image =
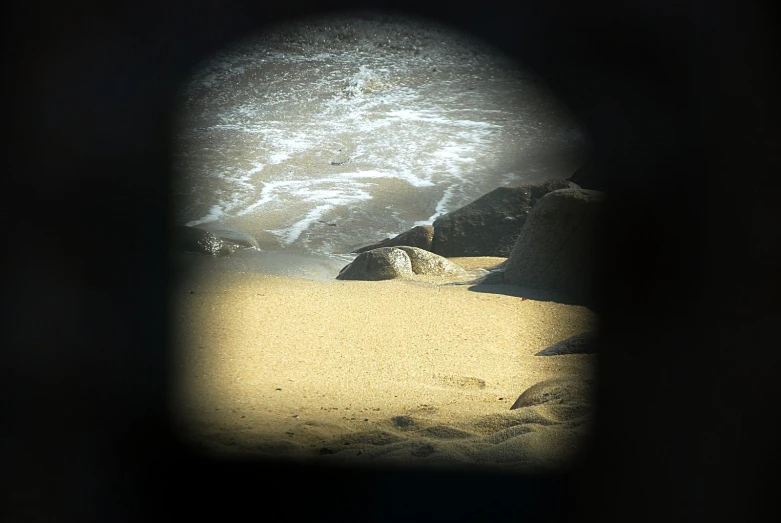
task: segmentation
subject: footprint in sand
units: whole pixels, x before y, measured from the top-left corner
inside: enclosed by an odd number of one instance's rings
[[[340,445],[344,446],[355,445],[365,445],[382,446],[396,443],[403,440],[403,438],[385,431],[368,431],[346,434],[336,437],[331,441],[332,445]]]
[[[349,450],[358,449],[360,454],[369,449],[390,446],[404,441],[404,438],[398,436],[385,431],[366,431],[357,433],[344,434],[333,438],[322,447],[317,450],[317,454],[321,455],[328,455],[339,454]]]
[[[406,431],[407,430],[412,430],[418,428],[417,423],[412,417],[408,416],[396,416],[390,419],[390,421],[392,426],[397,429]]]
[[[473,438],[477,436],[477,434],[450,427],[441,425],[436,425],[416,432],[416,436],[440,440],[457,440]]]
[[[433,379],[438,383],[444,386],[472,390],[484,389],[486,386],[486,382],[482,379],[474,377],[465,376],[443,375],[432,375]]]

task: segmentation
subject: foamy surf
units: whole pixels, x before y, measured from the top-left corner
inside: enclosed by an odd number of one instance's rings
[[[356,18],[318,21],[286,28],[221,53],[202,65],[182,92],[177,158],[178,220],[189,225],[230,228],[253,234],[275,234],[281,249],[302,253],[343,253],[356,244],[369,244],[417,225],[426,224],[500,186],[569,176],[580,165],[587,145],[579,125],[529,73],[478,42],[416,21]]]

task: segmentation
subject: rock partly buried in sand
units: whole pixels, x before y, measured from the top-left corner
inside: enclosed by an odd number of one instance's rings
[[[362,280],[375,281],[391,279],[413,275],[411,262],[407,253],[400,249],[393,247],[384,247],[362,253],[340,271],[336,278],[342,280]]]
[[[510,410],[537,405],[548,404],[575,404],[592,403],[594,388],[594,380],[573,378],[556,378],[540,382],[534,385],[521,394],[516,401],[510,408]]]
[[[536,356],[552,356],[574,354],[592,354],[597,352],[597,348],[596,344],[597,336],[595,332],[588,332],[582,334],[576,335],[556,343],[537,353]]]
[[[419,275],[429,275],[433,276],[446,275],[467,275],[465,270],[446,259],[421,248],[402,246],[397,248],[405,252],[410,259],[413,273]]]
[[[173,240],[172,244],[175,249],[184,252],[197,253],[211,255],[225,255],[234,252],[236,248],[235,245],[223,242],[219,237],[208,231],[194,227],[184,226],[177,226],[173,232]]]
[[[257,240],[252,236],[246,233],[239,232],[228,230],[213,230],[212,233],[220,239],[223,243],[235,245],[238,248],[248,248],[260,250]]]
[[[554,180],[538,184],[531,184],[514,187],[500,187],[467,205],[436,219],[433,225],[434,232],[431,251],[441,256],[448,257],[496,256],[508,257],[531,209],[548,192],[566,188],[578,188],[576,184],[566,180]]]
[[[404,246],[405,247],[383,247],[362,253],[351,263],[344,267],[336,277],[341,280],[361,280],[374,281],[408,277],[416,275],[433,276],[456,275],[465,275],[466,271],[445,259],[422,249]]]
[[[415,247],[430,251],[434,232],[433,226],[428,225],[423,226],[417,226],[393,238],[387,238],[377,243],[351,251],[354,253],[360,253],[369,251],[383,247],[391,247],[404,246]]]
[[[539,201],[530,214],[507,261],[503,274],[504,283],[553,292],[570,297],[573,303],[590,306],[595,304],[599,284],[594,280],[599,262],[596,258],[600,251],[599,244],[601,237],[604,208],[604,193],[581,189],[565,189],[548,193]]]

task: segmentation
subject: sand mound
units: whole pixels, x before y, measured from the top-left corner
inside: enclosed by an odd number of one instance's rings
[[[593,354],[598,352],[597,336],[596,332],[589,332],[570,337],[555,344],[537,353],[537,356],[556,356],[572,354]]]
[[[543,381],[534,385],[522,393],[511,407],[511,410],[531,406],[547,404],[577,404],[588,403],[592,399],[594,384],[594,380],[563,377]]]

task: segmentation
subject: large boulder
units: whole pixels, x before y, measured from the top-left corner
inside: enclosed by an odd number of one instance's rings
[[[567,188],[578,188],[576,184],[566,180],[554,180],[536,184],[531,184],[514,187],[501,187],[496,189],[465,206],[437,218],[433,225],[434,232],[431,251],[441,256],[448,257],[490,256],[505,257],[509,255],[530,211],[540,198],[552,191]]]
[[[351,251],[354,253],[360,253],[369,251],[383,247],[389,247],[404,246],[415,247],[429,251],[431,250],[434,231],[433,227],[428,224],[423,226],[417,226],[405,232],[400,234],[393,238],[387,238],[377,243]]]
[[[432,253],[419,248],[403,246],[404,247],[383,247],[361,253],[353,261],[342,269],[336,278],[342,280],[363,280],[374,281],[408,277],[419,275],[431,276],[440,275],[463,275],[467,272],[445,259]]]
[[[565,189],[549,193],[541,198],[530,214],[507,261],[503,276],[504,283],[535,289],[549,291],[569,298],[573,303],[591,306],[595,304],[598,290],[597,273],[601,251],[600,244],[604,214],[604,193],[581,189]]]
[[[174,228],[172,236],[172,245],[174,249],[185,252],[196,253],[211,255],[224,255],[229,254],[236,249],[234,244],[225,243],[216,235],[208,231],[199,228],[186,226],[179,226]]]

